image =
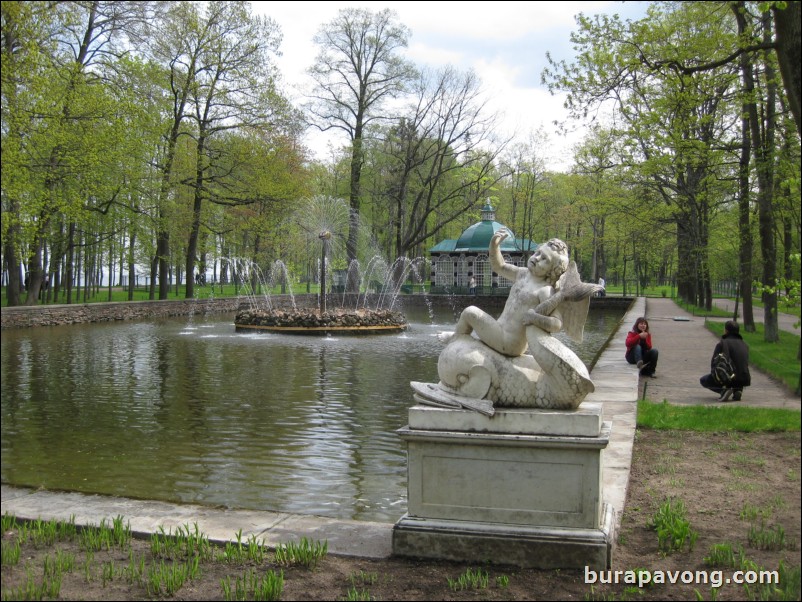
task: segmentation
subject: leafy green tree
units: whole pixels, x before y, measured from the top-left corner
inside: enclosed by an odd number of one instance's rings
[[[152,263],[151,299],[153,295],[157,273],[158,279],[159,299],[167,299],[169,292],[170,229],[173,188],[173,170],[179,138],[185,133],[184,124],[190,113],[190,96],[201,68],[201,57],[206,50],[212,36],[209,20],[202,20],[199,4],[182,1],[170,3],[167,8],[151,26],[154,44],[151,50],[154,60],[165,68],[168,74],[166,90],[170,105],[164,123],[164,141],[158,164],[161,182],[157,205],[156,254]]]
[[[96,212],[105,213],[116,200],[118,192],[114,171],[118,156],[121,124],[111,92],[112,66],[137,33],[149,3],[96,1],[52,3],[9,3],[3,7],[4,67],[9,67],[9,79],[3,79],[3,96],[8,99],[4,130],[14,134],[4,139],[4,153],[7,142],[12,165],[4,164],[4,169],[13,168],[17,181],[7,188],[12,204],[16,203],[17,216],[9,225],[8,243],[15,249],[7,258],[10,264],[27,263],[27,304],[36,303],[46,275],[43,260],[53,228],[60,230],[61,216],[67,224],[66,253],[71,256],[76,243],[73,237],[84,220],[94,221],[87,213]],[[72,262],[67,261],[67,302],[71,302]],[[26,191],[18,196],[22,180]],[[34,38],[23,41],[28,34]],[[63,248],[59,243],[58,257]]]
[[[753,62],[745,59],[740,63],[744,87],[744,106],[753,156],[758,188],[757,203],[762,256],[762,279],[764,286],[762,297],[764,308],[764,336],[766,341],[775,342],[780,339],[777,318],[777,296],[775,287],[777,275],[777,249],[774,229],[775,225],[774,212],[775,164],[776,109],[777,85],[775,75],[775,56],[768,50],[761,50],[762,69],[765,74],[763,85],[764,93],[758,95]],[[730,4],[737,22],[740,42],[754,47],[762,41],[766,47],[771,44],[771,15],[768,11],[750,18],[745,1]]]
[[[38,186],[31,167],[30,137],[31,121],[29,116],[37,113],[36,107],[44,108],[42,102],[48,82],[53,77],[53,68],[49,58],[56,50],[56,43],[51,32],[56,26],[55,14],[43,3],[10,1],[0,4],[0,16],[2,20],[2,47],[0,76],[2,83],[2,198],[2,231],[4,267],[8,273],[7,299],[10,306],[21,305],[24,279],[22,272],[24,258],[27,254],[27,231],[30,226],[25,207],[29,198],[36,194]]]
[[[205,21],[208,25],[208,41],[198,59],[198,70],[190,97],[193,109],[196,164],[192,178],[184,182],[192,188],[192,215],[186,254],[186,297],[194,297],[194,275],[201,225],[202,206],[205,200],[226,205],[255,202],[254,192],[239,187],[237,173],[241,164],[229,153],[235,149],[224,143],[234,141],[233,136],[219,143],[219,139],[227,132],[291,132],[293,112],[276,90],[274,69],[270,55],[278,51],[279,31],[275,22],[252,15],[246,2],[214,2],[206,5]],[[283,127],[281,122],[288,122],[289,127]]]
[[[117,103],[124,120],[125,135],[118,140],[118,146],[123,147],[123,157],[116,169],[120,182],[119,203],[127,209],[119,218],[121,230],[125,232],[124,242],[126,250],[124,258],[127,274],[129,300],[133,300],[135,287],[138,280],[137,265],[150,265],[155,257],[155,236],[158,229],[158,201],[162,182],[160,168],[163,148],[164,116],[168,110],[164,102],[167,85],[167,73],[161,66],[140,56],[129,55],[115,63]]]
[[[614,193],[616,175],[619,162],[615,154],[615,139],[609,130],[604,130],[598,127],[593,127],[583,143],[575,151],[575,173],[584,176],[584,186],[580,189],[581,193],[580,199],[584,208],[583,214],[591,231],[590,243],[591,249],[590,270],[588,276],[594,282],[606,274],[606,253],[605,240],[607,219],[613,213],[616,204],[620,204],[620,200]]]
[[[721,20],[712,18],[703,3],[651,4],[647,18],[637,22],[622,23],[618,17],[578,18],[580,30],[571,37],[580,50],[578,61],[572,65],[551,63],[553,68],[544,72],[544,78],[554,90],[569,91],[568,106],[574,115],[581,118],[591,110],[610,105],[617,122],[612,130],[622,139],[624,161],[640,187],[647,186],[672,210],[677,233],[678,265],[678,292],[681,298],[709,306],[712,295],[707,254],[710,215],[729,193],[728,149],[733,135],[728,129],[731,96],[738,79],[733,66],[713,72],[685,72],[671,67],[678,63],[694,62],[696,57],[709,55],[732,33]]]

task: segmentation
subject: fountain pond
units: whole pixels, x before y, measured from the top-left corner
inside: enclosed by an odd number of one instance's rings
[[[109,324],[88,324],[3,331],[0,348],[2,427],[1,479],[4,484],[239,508],[310,514],[345,519],[393,522],[406,512],[406,450],[396,431],[407,423],[407,410],[413,403],[410,380],[437,381],[437,357],[443,347],[436,334],[453,327],[456,316],[448,309],[403,308],[410,326],[402,333],[367,336],[302,337],[264,332],[235,332],[231,314]],[[589,365],[621,320],[621,310],[592,310],[588,318],[583,346],[567,342]]]

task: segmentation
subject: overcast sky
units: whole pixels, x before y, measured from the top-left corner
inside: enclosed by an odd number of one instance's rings
[[[309,81],[306,71],[313,62],[318,49],[311,39],[322,25],[331,21],[340,9],[348,7],[367,8],[375,12],[387,8],[396,11],[399,21],[412,30],[406,56],[418,65],[437,68],[450,64],[463,71],[471,68],[479,77],[488,94],[490,107],[504,115],[502,133],[513,133],[524,142],[530,132],[542,127],[550,139],[548,169],[566,170],[570,163],[570,147],[581,139],[581,132],[567,139],[558,135],[552,121],[565,119],[562,98],[552,96],[539,82],[546,63],[546,51],[555,59],[571,59],[572,51],[569,36],[576,27],[574,14],[617,13],[623,17],[636,19],[642,16],[648,3],[631,1],[561,2],[392,2],[295,2],[253,1],[254,12],[272,17],[280,25],[283,36],[279,66],[290,96],[300,101],[302,86]],[[310,133],[307,143],[323,161],[330,157],[326,146],[331,143],[336,147],[346,143],[343,133],[328,137]]]

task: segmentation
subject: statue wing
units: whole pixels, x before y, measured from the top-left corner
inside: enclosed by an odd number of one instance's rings
[[[579,301],[564,301],[560,306],[560,311],[562,316],[563,328],[570,338],[577,342],[582,342],[584,331],[584,325],[586,321],[589,309],[590,297],[587,297]]]
[[[566,271],[560,278],[556,287],[562,298],[559,306],[565,332],[576,342],[581,342],[583,338],[584,325],[587,318],[591,296],[603,288],[599,284],[583,283],[580,278],[575,261],[571,261]]]

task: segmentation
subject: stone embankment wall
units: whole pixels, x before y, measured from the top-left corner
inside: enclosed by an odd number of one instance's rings
[[[216,313],[232,313],[251,306],[250,299],[243,297],[233,298],[147,301],[7,307],[0,310],[0,329],[42,326],[53,326],[82,323],[120,321],[176,316],[205,315]],[[477,305],[488,311],[501,311],[506,300],[506,296],[430,295],[415,294],[400,296],[397,309],[403,311],[404,307],[416,307],[451,308],[456,314],[470,304]],[[619,307],[623,310],[629,306],[633,298],[608,296],[601,298],[591,298],[591,307]],[[275,295],[270,297],[271,307],[287,309],[291,308],[293,300],[289,295]],[[317,295],[296,295],[294,300],[297,307],[316,307]],[[369,295],[367,300],[360,296],[360,305],[375,307],[380,299]],[[343,295],[336,295],[338,302],[342,302]],[[334,309],[338,304],[330,303],[330,309]]]
[[[6,307],[0,313],[0,325],[1,329],[41,326],[54,326],[79,323],[121,321],[198,314],[229,312],[236,311],[241,301],[237,298],[206,300],[173,300],[99,303],[83,304]]]

